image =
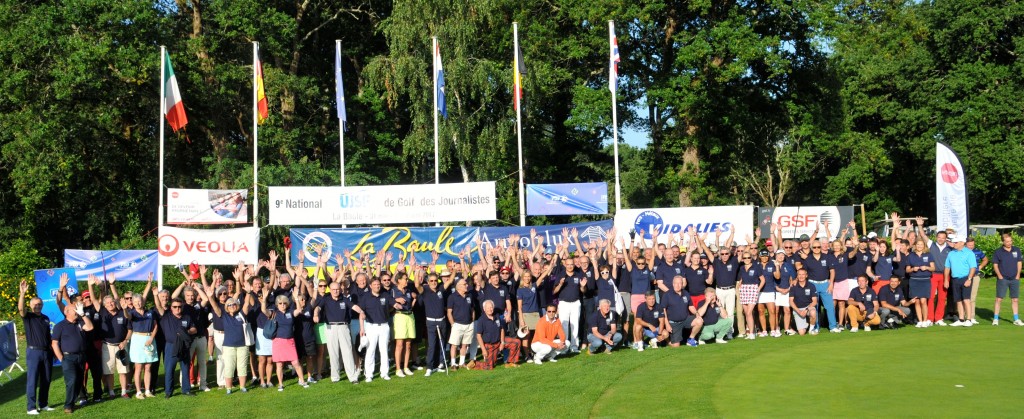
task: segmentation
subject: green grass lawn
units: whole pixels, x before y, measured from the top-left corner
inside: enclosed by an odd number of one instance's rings
[[[427,417],[638,417],[816,417],[845,415],[903,417],[1016,417],[1024,411],[1024,401],[1018,386],[1024,384],[1024,327],[1011,326],[1005,319],[1000,327],[990,326],[994,281],[986,280],[980,294],[979,325],[972,328],[904,328],[900,330],[770,338],[691,348],[662,348],[641,353],[626,349],[609,355],[582,355],[539,366],[529,364],[513,370],[463,371],[426,377],[397,378],[357,384],[321,382],[303,390],[290,379],[284,392],[260,389],[228,395],[216,390],[190,398],[119,399],[86,406],[75,413],[96,417],[294,417],[317,415],[344,417],[376,415]],[[0,417],[16,417],[25,413],[24,376],[20,372],[0,389]],[[51,406],[60,407],[65,389],[57,369],[51,388]],[[1009,304],[1004,304],[1001,317],[1011,318]]]

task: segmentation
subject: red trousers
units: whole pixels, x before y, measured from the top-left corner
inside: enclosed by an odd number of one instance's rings
[[[930,321],[935,322],[943,319],[945,313],[947,297],[947,290],[944,286],[944,274],[940,273],[933,273],[931,277],[931,288],[930,297],[928,300],[928,316]]]
[[[519,339],[511,337],[506,337],[503,346],[500,342],[490,343],[485,343],[484,347],[486,354],[483,361],[475,363],[474,369],[487,370],[492,370],[502,349],[507,349],[509,353],[506,363],[512,364],[518,362],[521,345]]]

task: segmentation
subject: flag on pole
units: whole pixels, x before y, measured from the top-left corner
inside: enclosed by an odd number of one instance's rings
[[[269,115],[268,108],[268,102],[266,97],[264,88],[262,64],[257,54],[254,66],[256,85],[258,119],[258,123],[261,124],[265,122]]]
[[[340,42],[336,44],[335,70],[336,88],[336,102],[338,118],[343,124],[347,122],[342,74],[341,67],[341,51]]]
[[[437,108],[441,115],[447,118],[445,91],[445,83],[444,74],[441,57],[439,50],[439,43],[435,43],[434,60],[434,64],[436,73],[437,103]]]
[[[948,145],[936,141],[936,173],[935,177],[937,214],[936,225],[940,232],[951,227],[962,237],[968,236],[968,202],[966,176],[963,166],[959,157]]]
[[[177,131],[186,125],[188,121],[185,112],[179,89],[176,80],[170,61],[169,54],[165,53],[164,58],[165,62],[163,78],[164,88],[164,112],[167,120],[173,131]]]
[[[609,89],[613,92],[615,92],[617,88],[617,66],[620,61],[620,57],[617,42],[617,38],[612,30],[610,33],[610,53],[609,76]]]
[[[526,69],[521,51],[517,43],[514,58],[514,105],[517,110],[520,109],[523,96],[522,87],[522,76],[526,73]]]

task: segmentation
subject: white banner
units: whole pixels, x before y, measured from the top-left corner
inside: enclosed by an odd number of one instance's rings
[[[248,264],[254,264],[258,262],[259,240],[259,229],[254,227],[208,230],[189,229],[163,226],[159,228],[158,248],[160,265],[185,265],[193,262],[209,265],[234,265],[240,262]]]
[[[967,205],[966,176],[958,156],[947,145],[936,142],[936,197],[937,215],[936,226],[940,231],[949,228],[953,228],[957,234],[963,235],[967,234],[968,222]]]
[[[754,231],[753,214],[753,206],[720,206],[718,207],[694,207],[643,209],[623,209],[616,214],[615,225],[618,236],[629,239],[629,231],[634,231],[638,237],[642,230],[646,241],[652,238],[651,232],[657,229],[660,243],[666,243],[669,235],[674,235],[678,240],[678,235],[692,225],[698,234],[707,233],[707,241],[712,243],[717,232],[721,231],[723,241],[735,230],[734,241],[741,244],[746,243],[746,236],[753,236]]]
[[[167,224],[247,224],[247,190],[168,189],[167,210]]]
[[[829,226],[827,240],[834,240],[854,217],[854,206],[801,206],[799,207],[759,207],[758,212],[758,219],[761,230],[761,238],[771,238],[771,226],[775,224],[782,228],[781,237],[785,239],[798,238],[803,235],[810,237],[814,236],[814,231],[818,231],[817,238],[821,239],[826,238],[826,230],[823,224],[827,222]]]
[[[314,225],[398,224],[444,222],[483,221],[496,219],[495,182],[471,182],[465,183],[352,187],[329,186],[323,187],[298,187],[278,186],[269,188],[270,225],[288,225],[293,226]]]

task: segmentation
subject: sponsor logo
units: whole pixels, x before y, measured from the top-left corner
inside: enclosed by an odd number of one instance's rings
[[[346,209],[361,208],[368,207],[370,203],[370,195],[363,193],[342,193],[339,198],[341,208]]]
[[[951,184],[956,183],[959,179],[959,174],[957,168],[951,163],[946,163],[941,166],[940,171],[941,177],[943,182]]]
[[[303,240],[300,251],[305,252],[305,256],[306,260],[316,260],[317,256],[313,253],[315,245],[323,245],[323,252],[326,254],[332,254],[332,241],[326,233],[319,231],[314,231],[306,236]]]
[[[644,211],[637,216],[634,222],[634,230],[638,233],[643,230],[645,239],[652,239],[652,231],[657,231],[660,235],[677,234],[684,231],[692,226],[698,233],[730,232],[732,228],[732,222],[720,222],[698,223],[678,224],[666,223],[661,215],[654,211]]]
[[[158,238],[158,250],[161,256],[171,257],[177,254],[180,249],[184,248],[187,253],[231,253],[250,252],[248,243],[238,241],[216,240],[181,240],[170,234],[166,234]]]

